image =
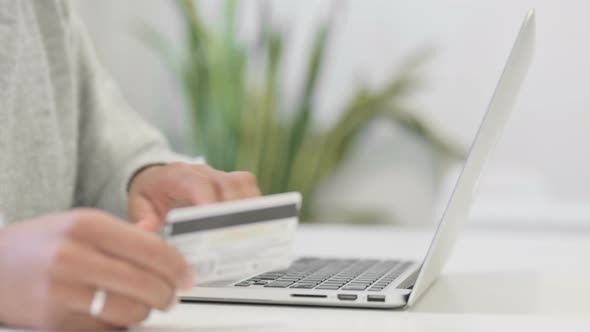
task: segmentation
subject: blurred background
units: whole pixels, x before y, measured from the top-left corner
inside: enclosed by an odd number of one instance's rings
[[[228,168],[239,166],[256,171],[269,191],[302,190],[309,193],[308,220],[318,222],[368,222],[410,225],[431,224],[446,201],[463,154],[471,143],[522,20],[529,7],[537,10],[537,46],[535,59],[515,110],[482,180],[482,186],[470,221],[473,226],[576,230],[590,228],[590,156],[586,142],[590,139],[590,97],[587,80],[590,75],[590,48],[586,43],[590,25],[587,15],[590,3],[580,0],[430,1],[353,0],[343,1],[240,1],[235,6],[218,0],[194,1],[198,18],[188,14],[191,9],[173,0],[74,0],[74,4],[88,27],[103,64],[119,84],[130,104],[150,122],[164,131],[175,150],[194,155],[205,150],[208,160]],[[197,44],[190,34],[197,27],[205,37]],[[208,129],[220,126],[236,130],[211,134]],[[205,116],[211,122],[202,129],[194,119]],[[220,153],[219,145],[231,146],[231,153]],[[195,92],[194,86],[207,87],[207,92]],[[213,119],[209,113],[231,115]],[[204,53],[209,62],[199,62]]]

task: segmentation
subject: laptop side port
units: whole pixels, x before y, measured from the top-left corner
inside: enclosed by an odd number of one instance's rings
[[[291,294],[291,297],[297,297],[314,298],[327,298],[327,295],[317,294]]]
[[[354,301],[356,300],[358,296],[355,294],[338,294],[337,296],[339,300],[344,301]]]
[[[368,295],[367,297],[367,301],[370,302],[385,302],[385,295]]]

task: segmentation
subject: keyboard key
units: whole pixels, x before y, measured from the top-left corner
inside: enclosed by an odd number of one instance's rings
[[[322,286],[326,286],[337,287],[339,288],[345,285],[346,284],[342,284],[328,283],[323,283],[319,285]]]
[[[302,283],[298,283],[290,287],[291,288],[309,289],[315,288],[316,284]]]
[[[299,259],[286,269],[267,272],[251,278],[247,282],[240,282],[241,287],[247,287],[251,285],[282,288],[289,287],[310,287],[314,285],[315,289],[340,289],[349,287],[356,290],[371,289],[375,291],[386,287],[402,273],[411,263],[390,260],[386,261],[349,259],[324,259],[308,257]]]
[[[355,279],[349,282],[351,283],[355,283],[366,284],[370,284],[374,282],[370,281],[364,281]]]
[[[355,285],[349,285],[351,286],[346,286],[342,288],[342,290],[346,290],[359,291],[364,290],[368,287],[367,286]]]
[[[268,281],[262,280],[260,281],[258,281],[253,284],[255,285],[265,285],[269,282]]]
[[[280,288],[286,288],[294,283],[290,281],[276,281],[269,283],[263,287]]]
[[[323,284],[318,286],[314,289],[331,290],[337,290],[342,286],[336,285],[327,285]]]
[[[276,281],[289,281],[296,282],[300,280],[302,278],[278,278],[280,279],[276,279]]]
[[[242,287],[247,287],[251,285],[251,283],[249,282],[241,282],[236,284],[233,286]]]
[[[281,276],[260,276],[259,278],[262,280],[274,280],[279,278]]]
[[[287,273],[281,272],[269,272],[261,274],[257,277],[268,276],[282,276],[286,274]]]

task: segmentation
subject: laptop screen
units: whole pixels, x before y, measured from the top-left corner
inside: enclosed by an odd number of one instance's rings
[[[535,38],[535,30],[534,11],[530,11],[525,18],[499,80],[487,111],[482,121],[452,192],[442,214],[439,224],[425,259],[409,301],[410,306],[434,280],[440,272],[453,247],[462,226],[468,217],[478,186],[479,181],[486,162],[491,154],[507,121],[527,73],[533,54]]]

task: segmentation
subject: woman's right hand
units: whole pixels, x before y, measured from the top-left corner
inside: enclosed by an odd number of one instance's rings
[[[158,237],[98,210],[86,209],[76,209],[68,212],[40,217],[35,219],[21,222],[0,229],[0,323],[27,328],[71,330],[116,328],[129,326],[145,320],[152,309],[167,310],[177,302],[176,289],[190,289],[194,281],[189,266],[175,249]],[[102,312],[95,317],[90,314],[90,308],[94,295],[99,288],[106,291],[106,301]]]

